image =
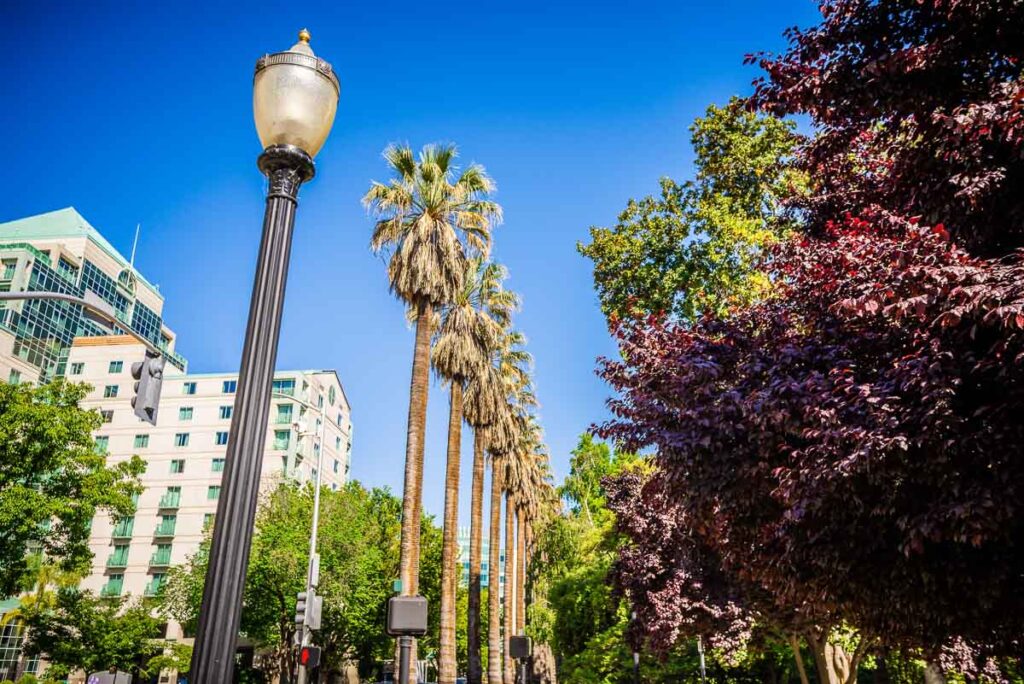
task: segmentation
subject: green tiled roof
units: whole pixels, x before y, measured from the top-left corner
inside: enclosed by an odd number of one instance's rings
[[[77,237],[87,237],[95,244],[113,258],[123,267],[129,267],[129,262],[72,206],[63,209],[15,220],[0,224],[0,243],[10,242]],[[136,271],[136,277],[159,297],[163,299],[157,288],[146,280]]]

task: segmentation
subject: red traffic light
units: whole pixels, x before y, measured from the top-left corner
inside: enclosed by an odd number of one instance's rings
[[[314,668],[318,666],[320,661],[321,651],[320,647],[310,646],[305,646],[300,649],[299,660],[300,664],[308,669]]]

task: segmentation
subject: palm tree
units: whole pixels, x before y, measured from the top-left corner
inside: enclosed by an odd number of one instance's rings
[[[494,384],[502,387],[502,403],[487,431],[486,447],[491,460],[491,480],[489,534],[489,558],[490,576],[488,598],[488,684],[503,684],[503,643],[501,625],[500,538],[502,514],[502,497],[510,477],[507,465],[515,448],[518,434],[516,426],[522,411],[534,402],[529,382],[528,365],[530,361],[529,355],[520,349],[525,340],[517,333],[512,332],[506,337],[501,351],[496,356],[493,368],[499,380]],[[512,590],[506,575],[506,596]],[[512,549],[506,547],[506,559]]]
[[[512,309],[517,302],[515,295],[501,289],[501,281],[505,274],[503,267],[475,258],[468,261],[463,287],[454,302],[444,308],[439,334],[433,351],[433,364],[439,375],[448,381],[450,388],[450,403],[441,576],[439,684],[454,684],[457,673],[455,611],[457,585],[461,568],[457,563],[458,496],[461,454],[461,426],[463,418],[463,393],[467,380],[486,373],[492,349],[497,348],[504,335],[504,328],[510,321]]]
[[[517,593],[519,589],[517,578],[517,556],[516,537],[517,515],[528,487],[530,463],[532,456],[530,445],[531,426],[535,424],[533,416],[520,408],[514,413],[512,423],[513,436],[510,449],[503,455],[503,486],[505,493],[505,565],[504,623],[503,638],[505,653],[508,653],[510,637],[517,632]],[[514,684],[515,671],[512,659],[505,657],[502,673],[504,684]]]
[[[408,146],[390,145],[383,154],[395,176],[387,183],[373,182],[362,201],[377,219],[371,241],[373,252],[389,251],[388,276],[391,291],[408,306],[415,318],[416,329],[408,414],[400,562],[400,579],[404,596],[418,593],[419,543],[425,427],[429,380],[431,323],[437,308],[454,301],[463,286],[467,250],[486,255],[490,244],[490,228],[502,218],[500,206],[486,198],[496,188],[481,166],[471,165],[460,173],[454,164],[457,152],[453,145],[425,146],[417,158]]]
[[[28,616],[52,610],[56,605],[58,590],[77,586],[81,580],[81,574],[61,569],[58,564],[39,554],[35,554],[30,560],[30,571],[32,578],[32,589],[21,595],[17,607],[5,613],[0,619],[0,631],[12,623],[23,623]],[[23,656],[17,664],[15,675],[20,676],[25,663]]]

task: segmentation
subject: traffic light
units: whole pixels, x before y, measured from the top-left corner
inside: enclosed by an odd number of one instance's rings
[[[165,360],[160,356],[153,355],[147,352],[145,360],[133,363],[131,369],[131,374],[136,381],[134,385],[134,395],[131,401],[135,415],[152,425],[156,425]]]
[[[307,592],[298,592],[295,613],[295,624],[301,626],[306,625],[308,605],[307,599],[308,597]]]
[[[295,619],[296,626],[305,626],[312,630],[319,630],[321,626],[322,597],[318,596],[312,591],[308,592],[298,592],[297,597]]]
[[[312,646],[304,646],[300,649],[299,658],[299,664],[309,670],[318,667],[320,661],[321,653],[320,647]]]

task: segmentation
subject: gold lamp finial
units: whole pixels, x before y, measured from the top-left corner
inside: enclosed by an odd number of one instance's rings
[[[299,40],[308,44],[311,38],[311,35],[307,28],[303,28],[298,35]]]

